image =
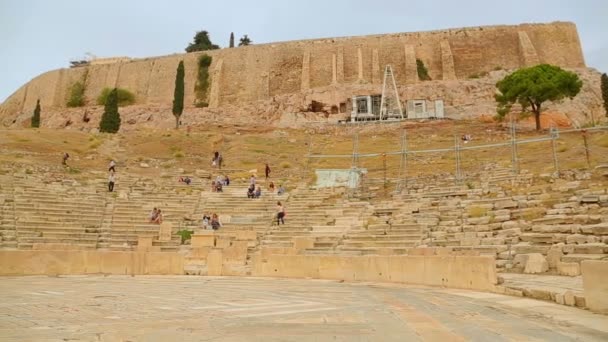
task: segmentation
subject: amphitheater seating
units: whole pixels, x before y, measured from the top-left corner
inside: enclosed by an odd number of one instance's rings
[[[265,248],[295,249],[296,239],[306,239],[311,243],[296,253],[308,254],[344,254],[355,255],[378,254],[408,254],[415,247],[447,247],[457,253],[471,253],[494,256],[499,270],[521,272],[525,265],[526,255],[539,253],[546,257],[553,272],[559,272],[560,265],[578,265],[582,260],[607,258],[608,252],[608,193],[605,182],[590,180],[547,180],[527,174],[513,175],[510,170],[496,168],[455,184],[452,177],[409,179],[404,191],[381,199],[349,197],[339,189],[311,189],[303,184],[282,196],[265,192],[261,199],[246,199],[246,180],[234,182],[220,193],[209,192],[209,180],[196,178],[190,186],[178,183],[173,179],[145,179],[122,174],[115,193],[108,193],[103,178],[80,183],[68,180],[43,181],[34,175],[0,176],[0,218],[1,248],[29,249],[34,248],[134,250],[140,235],[158,236],[158,225],[147,223],[147,216],[153,207],[162,208],[165,221],[172,223],[173,233],[170,241],[154,240],[153,245],[164,251],[189,249],[189,245],[182,245],[178,230],[199,230],[203,213],[218,213],[224,225],[216,234],[230,245],[243,230],[256,233],[246,240],[248,256],[242,267],[248,267],[250,258]],[[286,225],[274,225],[275,206],[278,200],[285,202],[287,210]]]

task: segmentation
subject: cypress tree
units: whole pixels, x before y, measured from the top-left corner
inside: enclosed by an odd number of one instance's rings
[[[101,119],[99,128],[100,132],[114,133],[118,132],[120,127],[121,121],[120,115],[118,111],[118,97],[117,90],[115,87],[110,93],[107,98],[104,109],[104,112]]]
[[[184,105],[184,78],[185,74],[183,61],[180,61],[178,65],[175,83],[174,96],[172,112],[176,119],[176,129],[179,128],[179,124],[180,118],[182,114]]]
[[[234,33],[232,32],[231,31],[229,43],[229,48],[234,48]]]
[[[604,72],[601,77],[601,87],[602,97],[604,102],[604,106],[606,113],[607,118],[608,116],[608,75]]]
[[[38,98],[36,106],[31,119],[31,126],[32,128],[36,128],[40,127],[40,115],[41,109],[40,105],[40,101]]]

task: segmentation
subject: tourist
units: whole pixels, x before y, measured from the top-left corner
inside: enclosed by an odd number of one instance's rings
[[[149,215],[149,222],[151,223],[155,221],[157,217],[158,213],[158,210],[155,206]]]
[[[285,224],[284,220],[285,214],[285,209],[281,202],[279,201],[278,200],[276,209],[277,211],[277,225],[281,225],[279,224],[281,223]]]
[[[191,178],[187,176],[183,179],[183,181],[186,185],[190,185],[191,181]]]
[[[250,180],[250,185],[254,185],[254,187],[256,183],[256,179],[254,175],[251,175]]]
[[[163,222],[163,216],[161,212],[161,209],[158,209],[156,218],[155,219],[153,222],[153,223],[160,224]]]
[[[223,161],[223,157],[220,153],[217,158],[218,169],[220,169],[221,171]]]
[[[470,141],[472,140],[472,139],[471,135],[467,134],[466,134],[461,137],[461,141],[462,139],[465,145],[466,144]]]
[[[114,172],[111,172],[108,179],[108,186],[109,192],[113,192],[115,183],[115,179]]]
[[[63,154],[62,165],[67,166],[67,161],[70,157],[68,153],[67,152]]]
[[[211,226],[210,225],[211,217],[206,214],[203,214],[202,223],[203,229],[210,229]]]
[[[212,192],[216,192],[217,188],[216,183],[217,182],[213,181],[211,183],[211,190]]]
[[[223,192],[222,183],[220,182],[216,182],[215,188],[216,186],[216,192]]]
[[[211,221],[211,228],[214,230],[216,230],[222,227],[222,223],[221,223],[217,214],[215,212],[212,216]]]
[[[255,185],[251,184],[250,185],[247,192],[247,198],[254,198],[255,192]]]
[[[279,195],[280,195],[284,194],[286,190],[285,189],[283,186],[284,185],[279,185],[279,187],[277,193]]]
[[[270,193],[274,193],[275,187],[274,183],[271,181],[269,185],[269,191]]]
[[[226,174],[224,177],[224,184],[225,186],[229,186],[230,184],[230,180],[228,176]]]
[[[116,172],[115,168],[115,164],[116,165],[114,160],[111,160],[109,164],[109,170],[108,168],[109,173],[110,171],[112,172]]]
[[[254,196],[256,198],[260,198],[261,196],[261,187],[259,186],[257,186],[257,190],[256,188]]]
[[[269,166],[267,162],[265,165],[265,178],[268,179],[271,171],[270,167]]]

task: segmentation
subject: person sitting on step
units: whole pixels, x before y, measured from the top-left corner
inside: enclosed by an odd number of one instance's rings
[[[155,206],[149,215],[149,222],[152,223],[155,221],[158,215],[158,210]]]
[[[160,224],[163,222],[163,216],[161,212],[161,209],[158,209],[156,218],[154,219],[153,223]]]
[[[220,223],[219,217],[215,212],[212,216],[211,221],[211,228],[214,230],[216,230],[223,226],[222,225],[221,221]]]
[[[254,197],[256,198],[260,198],[261,196],[261,187],[258,185],[256,190],[255,191]]]
[[[255,186],[254,184],[250,184],[250,185],[247,192],[247,198],[254,198],[255,194]]]

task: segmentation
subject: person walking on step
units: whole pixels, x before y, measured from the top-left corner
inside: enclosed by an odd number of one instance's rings
[[[116,165],[114,160],[112,159],[109,164],[109,170],[107,171],[112,172],[116,172],[115,168],[115,164]]]
[[[267,162],[265,165],[265,178],[268,179],[271,172],[271,170]]]
[[[108,188],[109,192],[113,192],[115,183],[115,179],[114,172],[111,172],[108,179]]]
[[[63,154],[62,165],[67,166],[67,161],[70,157],[68,153],[67,152]]]
[[[278,200],[276,209],[277,211],[277,225],[281,225],[279,224],[281,223],[285,224],[284,220],[285,214],[285,209],[281,202],[279,201]]]

